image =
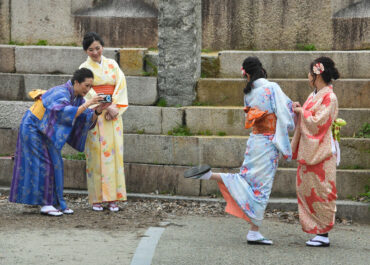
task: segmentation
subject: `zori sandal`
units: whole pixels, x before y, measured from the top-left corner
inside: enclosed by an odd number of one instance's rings
[[[189,169],[184,172],[184,177],[187,178],[200,179],[200,178],[211,170],[211,167],[208,165],[201,165],[199,166],[193,167]]]
[[[40,211],[42,213],[40,214],[51,216],[61,216],[64,214],[61,211],[50,205],[45,205],[47,206],[43,206]]]
[[[119,207],[114,203],[109,203],[108,207],[111,212],[115,212],[119,211]]]
[[[92,209],[95,211],[103,211],[103,208],[101,204],[93,204]]]

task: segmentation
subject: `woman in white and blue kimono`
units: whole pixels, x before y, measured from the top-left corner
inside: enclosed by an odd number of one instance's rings
[[[59,216],[63,214],[72,214],[73,210],[68,208],[63,197],[63,185],[64,181],[63,162],[61,154],[61,150],[66,142],[78,151],[83,152],[88,130],[94,127],[97,117],[107,105],[98,103],[104,98],[97,96],[86,102],[83,98],[91,88],[93,83],[93,74],[88,68],[83,68],[76,71],[71,80],[62,85],[51,88],[47,91],[38,89],[30,92],[30,96],[35,99],[35,103],[25,114],[20,125],[15,156],[13,175],[9,199],[10,202],[42,206],[41,213],[54,216]],[[88,108],[95,104],[99,104],[94,110]]]
[[[290,160],[292,156],[291,148],[288,134],[288,130],[294,130],[294,114],[292,110],[292,101],[286,96],[277,83],[271,82],[266,79],[267,75],[265,70],[257,57],[249,57],[244,60],[242,67],[242,74],[248,81],[244,91],[244,110],[246,114],[245,128],[253,128],[248,140],[244,160],[239,173],[235,174],[225,173],[213,173],[208,165],[204,165],[192,168],[186,171],[184,176],[188,178],[203,179],[210,179],[218,181],[219,187],[227,203],[225,211],[237,217],[244,219],[250,223],[251,228],[247,235],[247,240],[249,244],[261,244],[270,245],[274,242],[263,237],[259,231],[271,191],[275,174],[278,166],[279,155],[282,155],[285,159]]]

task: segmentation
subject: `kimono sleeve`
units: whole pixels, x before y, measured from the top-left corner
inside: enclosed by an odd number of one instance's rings
[[[304,128],[308,135],[307,136],[308,138],[317,139],[321,142],[326,133],[330,128],[335,118],[335,113],[338,106],[338,102],[336,97],[334,93],[329,93],[323,96],[322,101],[314,111],[310,109],[306,108],[302,108],[300,115],[301,125]]]
[[[53,143],[57,150],[61,150],[64,145],[69,138],[74,126],[75,128],[75,137],[78,132],[85,132],[86,129],[79,129],[79,126],[91,128],[91,121],[93,114],[91,110],[87,110],[85,115],[79,116],[76,120],[75,117],[79,106],[73,106],[70,101],[71,99],[71,95],[66,86],[60,86],[51,89],[43,95],[42,100],[45,109],[45,113],[40,123],[39,128],[49,139]],[[85,123],[80,123],[82,119],[84,119]]]
[[[272,82],[271,102],[273,110],[277,118],[275,135],[273,139],[273,143],[286,160],[290,161],[292,157],[292,152],[289,137],[288,131],[294,130],[295,126],[295,115],[292,109],[292,102],[283,92],[278,84]]]
[[[70,134],[67,140],[67,143],[72,147],[80,152],[84,151],[85,144],[88,133],[89,130],[94,127],[96,122],[92,122],[93,114],[94,114],[92,110],[88,109],[81,114],[76,118]]]
[[[116,84],[115,89],[113,95],[113,103],[116,104],[119,110],[119,115],[121,115],[126,111],[128,106],[127,87],[126,79],[124,74],[116,62],[114,60],[114,67],[116,78]]]

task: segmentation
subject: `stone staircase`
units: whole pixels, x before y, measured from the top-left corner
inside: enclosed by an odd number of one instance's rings
[[[129,192],[150,192],[169,193],[181,195],[200,195],[219,194],[217,184],[209,181],[185,180],[182,176],[184,170],[190,166],[208,162],[217,171],[237,172],[242,160],[249,131],[244,129],[244,114],[242,108],[242,89],[246,82],[240,78],[240,66],[243,59],[249,55],[259,56],[272,80],[278,82],[288,96],[303,103],[310,91],[306,80],[308,64],[311,60],[324,54],[333,58],[342,76],[334,85],[339,100],[340,108],[339,116],[347,121],[348,125],[343,128],[341,141],[342,161],[337,174],[337,186],[339,198],[343,199],[364,192],[366,185],[370,185],[370,138],[356,138],[363,124],[370,123],[370,64],[370,51],[306,52],[262,52],[224,51],[215,56],[202,56],[203,67],[206,62],[219,63],[219,71],[207,71],[209,78],[199,79],[197,90],[197,106],[171,107],[155,107],[158,98],[156,77],[127,76],[129,101],[131,105],[123,116],[125,151],[124,156],[127,187]],[[86,57],[81,48],[63,47],[48,47],[0,45],[0,151],[0,185],[10,185],[12,172],[12,161],[8,156],[14,153],[18,127],[24,112],[32,103],[27,97],[28,91],[37,88],[46,89],[66,81],[72,73]],[[296,163],[281,160],[272,193],[273,197],[295,197],[295,185]],[[85,162],[80,160],[65,160],[65,188],[86,189]],[[190,136],[168,136],[168,131],[180,126],[189,129]],[[105,48],[105,56],[115,58],[115,48]],[[62,151],[64,155],[76,154],[74,150],[67,146]],[[157,54],[149,53],[150,60],[155,64]]]

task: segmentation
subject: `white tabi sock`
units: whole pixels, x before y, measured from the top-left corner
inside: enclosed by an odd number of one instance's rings
[[[305,243],[312,246],[316,246],[321,245],[320,241],[321,242],[328,244],[330,241],[329,242],[329,237],[325,237],[317,235],[318,236],[316,236],[310,240]]]
[[[247,235],[247,240],[251,240],[252,241],[257,240],[263,238],[264,238],[260,232],[258,231],[254,231],[250,230]]]

